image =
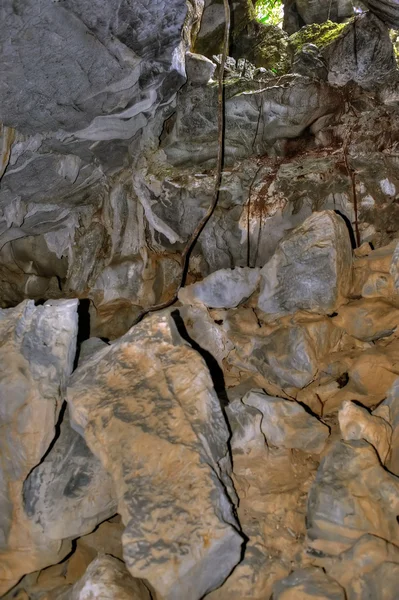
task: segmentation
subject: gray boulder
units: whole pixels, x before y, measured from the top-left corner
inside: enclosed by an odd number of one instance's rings
[[[336,555],[350,548],[356,540],[366,533],[375,535],[397,545],[399,541],[399,534],[396,517],[399,513],[399,479],[384,469],[374,448],[369,443],[363,441],[337,442],[322,460],[308,498],[307,524],[309,545],[316,551]]]
[[[150,600],[151,596],[149,591],[146,586],[142,581],[132,578],[126,568],[123,562],[112,556],[106,555],[99,555],[88,567],[85,573],[73,587],[64,591],[55,591],[55,595],[51,595],[50,600],[85,600],[89,598],[92,600]]]
[[[224,269],[214,272],[201,281],[180,289],[178,296],[179,300],[184,304],[202,304],[208,307],[215,308],[234,308],[246,300],[253,294],[257,287],[260,279],[260,268],[239,267],[234,269]]]
[[[323,50],[323,54],[328,64],[328,81],[335,85],[344,85],[351,80],[366,88],[371,88],[385,80],[397,70],[397,66],[393,47],[387,27],[374,14],[366,13],[358,17],[344,29],[338,38]]]
[[[61,434],[43,462],[30,473],[23,486],[24,508],[30,519],[41,526],[46,536],[53,540],[72,539],[90,533],[101,522],[111,517],[117,510],[117,505],[112,478],[103,468],[99,460],[91,453],[82,437],[71,428],[67,412],[61,424]]]
[[[261,271],[260,294],[258,304],[259,308],[266,313],[279,316],[301,310],[325,314],[332,313],[344,300],[349,291],[351,276],[352,250],[348,231],[343,219],[332,211],[315,212],[282,240],[278,245],[274,255]]]

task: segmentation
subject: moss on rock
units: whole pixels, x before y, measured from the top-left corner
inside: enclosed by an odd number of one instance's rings
[[[288,48],[288,35],[277,26],[260,24],[257,20],[252,0],[242,0],[234,3],[231,18],[230,55],[237,59],[242,58],[246,59],[257,67],[262,67],[273,70],[277,74],[284,74],[289,70],[290,60],[290,54]],[[199,32],[193,51],[211,58],[216,54],[220,54],[222,49],[224,27],[223,23],[212,27],[211,18],[215,19],[215,8],[223,12],[222,0],[215,0],[205,11],[203,17],[202,31]]]
[[[305,43],[310,43],[315,44],[319,49],[323,48],[337,39],[348,25],[348,23],[336,23],[331,21],[327,21],[319,25],[315,23],[303,27],[297,32],[290,36],[289,40],[294,54],[295,53],[301,50]]]

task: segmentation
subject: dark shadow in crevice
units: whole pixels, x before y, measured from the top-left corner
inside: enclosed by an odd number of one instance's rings
[[[80,299],[79,302],[77,311],[78,313],[78,328],[76,348],[76,352],[74,361],[73,370],[77,368],[82,343],[90,337],[90,314],[89,310],[90,306],[90,299]]]
[[[44,303],[48,300],[42,298],[40,299],[38,299],[34,301],[34,305],[36,306],[40,306],[45,304]]]
[[[347,385],[349,381],[349,376],[348,372],[345,372],[336,378],[336,381],[339,387],[339,389],[341,389]]]
[[[333,211],[337,214],[344,220],[347,227],[350,238],[352,249],[356,249],[357,245],[354,231],[350,220],[345,214],[338,210]]]
[[[203,358],[207,366],[213,382],[214,388],[219,399],[223,410],[227,406],[229,402],[225,386],[224,374],[217,361],[211,353],[203,348],[193,339],[192,339],[187,331],[185,324],[178,310],[174,310],[171,314],[172,318],[173,318],[179,333],[182,338],[191,345],[193,349],[197,351]]]

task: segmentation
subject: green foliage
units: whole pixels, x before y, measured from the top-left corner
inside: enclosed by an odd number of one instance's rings
[[[258,21],[264,24],[271,25],[278,25],[282,23],[284,14],[283,11],[283,0],[258,0],[255,5],[256,17]]]

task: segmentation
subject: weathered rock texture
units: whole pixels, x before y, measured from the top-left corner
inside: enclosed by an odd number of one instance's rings
[[[309,495],[307,520],[309,543],[314,550],[337,556],[349,548],[363,535],[367,533],[379,536],[397,546],[399,539],[399,533],[397,525],[397,515],[399,507],[399,479],[385,470],[382,466],[374,448],[365,441],[352,441],[350,442],[337,442],[327,456],[323,459]]]
[[[331,211],[315,213],[283,240],[280,243],[273,257],[262,269],[261,288],[258,305],[263,312],[279,316],[299,310],[304,310],[320,313],[332,313],[343,302],[349,291],[351,280],[351,249],[348,231],[342,218]]]
[[[126,528],[123,536],[124,556],[128,568],[134,577],[145,579],[156,591],[159,598],[172,599],[200,598],[207,592],[220,585],[239,561],[242,540],[237,531],[230,501],[226,494],[228,458],[228,431],[206,367],[199,355],[181,339],[170,312],[147,318],[111,346],[97,353],[75,372],[67,395],[73,422],[83,430],[87,443],[113,477],[118,498],[118,508]]]
[[[116,513],[117,505],[113,482],[109,474],[105,472],[99,460],[91,453],[82,437],[70,427],[69,418],[66,414],[61,422],[61,434],[42,463],[33,470],[25,481],[23,490],[25,511],[30,518],[40,525],[48,538],[56,540],[79,537],[91,532],[98,524]]]
[[[0,593],[4,593],[26,573],[61,560],[69,552],[70,544],[63,542],[63,536],[50,539],[42,529],[30,521],[23,508],[23,483],[33,468],[41,461],[54,437],[58,417],[64,398],[67,380],[72,370],[76,346],[77,326],[77,300],[48,302],[42,306],[35,306],[33,301],[25,302],[14,309],[0,310],[0,360],[2,367],[0,378],[0,425],[2,433],[0,439]]]

